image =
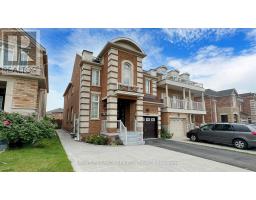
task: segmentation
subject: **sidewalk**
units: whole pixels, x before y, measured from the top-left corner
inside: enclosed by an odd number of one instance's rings
[[[58,129],[58,134],[62,144],[72,164],[75,171],[80,172],[93,171],[104,172],[177,172],[246,172],[247,170],[205,159],[181,153],[147,145],[129,146],[103,146],[95,145],[74,141],[67,132]]]

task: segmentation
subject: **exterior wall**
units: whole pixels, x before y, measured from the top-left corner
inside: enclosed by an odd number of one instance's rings
[[[249,122],[248,118],[251,118],[251,122],[254,123],[256,123],[256,97],[254,95],[250,94],[246,95],[248,96],[242,96],[243,101],[242,106],[242,113],[244,113],[244,120]]]
[[[46,115],[46,107],[48,88],[48,61],[46,51],[38,44],[34,41],[27,43],[27,40],[21,40],[21,44],[28,47],[26,48],[30,50],[27,53],[30,58],[29,62],[29,66],[33,66],[33,70],[26,68],[25,71],[21,71],[20,65],[20,61],[14,60],[13,64],[16,71],[6,71],[6,69],[13,69],[9,66],[0,66],[0,81],[4,81],[7,83],[6,88],[4,111],[9,112],[18,112],[22,114],[27,114],[36,113],[39,118]],[[12,33],[16,36],[24,36],[28,37],[26,33],[21,29],[13,29],[0,29],[0,43],[4,43],[8,42],[16,44],[16,38],[14,41],[10,41],[11,37],[7,42],[2,36],[3,31],[16,31]],[[21,48],[17,48],[17,57],[19,57],[21,53]],[[21,72],[17,72],[18,69]],[[2,64],[1,60],[0,64]]]
[[[216,123],[217,121],[217,103],[215,98],[211,97],[205,97],[205,106],[206,110],[205,121],[207,123]],[[195,118],[196,125],[199,125],[203,123],[203,119],[202,116],[198,115],[196,115]]]
[[[70,131],[73,129],[73,121],[74,117],[78,118],[79,116],[79,107],[80,87],[80,65],[81,57],[78,55],[76,55],[75,63],[74,66],[71,80],[72,84],[72,86],[68,89],[64,95],[64,105],[63,118],[63,122],[62,126],[65,130]],[[71,107],[73,110],[73,116],[71,116]]]
[[[6,89],[5,100],[4,111],[7,112],[18,112],[22,114],[29,114],[34,113],[38,114],[39,112],[39,100],[38,96],[40,91],[39,88],[38,81],[34,79],[20,78],[1,76],[0,77],[0,81],[2,81],[6,82]],[[40,116],[43,116],[42,112]]]

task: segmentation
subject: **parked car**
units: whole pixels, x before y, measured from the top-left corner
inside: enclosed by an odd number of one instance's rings
[[[233,145],[235,147],[239,149],[244,149],[256,147],[256,126],[252,125],[239,124],[231,123],[217,123],[215,124],[207,124],[197,129],[192,130],[187,133],[187,137],[192,141],[206,141],[214,143],[229,145]]]

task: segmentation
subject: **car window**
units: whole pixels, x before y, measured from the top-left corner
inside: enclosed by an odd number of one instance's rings
[[[200,128],[201,131],[207,131],[212,130],[213,126],[213,124],[207,124],[209,125],[205,125]]]
[[[256,131],[256,125],[249,125],[250,129],[253,129],[251,130]]]
[[[251,130],[245,125],[240,125],[236,124],[238,125],[233,125],[234,129],[234,131],[241,132],[251,132]]]
[[[232,131],[233,129],[233,127],[229,124],[216,124],[213,129],[213,130],[218,131]]]

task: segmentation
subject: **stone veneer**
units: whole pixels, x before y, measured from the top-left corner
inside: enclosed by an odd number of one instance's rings
[[[89,127],[90,109],[90,94],[91,76],[91,69],[90,65],[86,64],[83,64],[81,71],[81,75],[80,94],[80,133],[83,134],[88,134],[89,132]]]

